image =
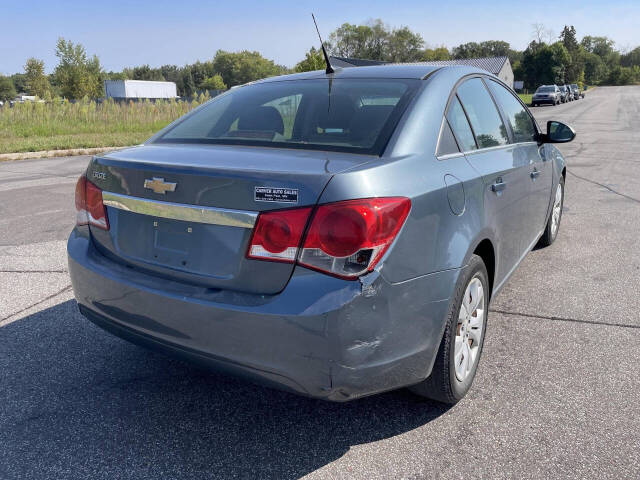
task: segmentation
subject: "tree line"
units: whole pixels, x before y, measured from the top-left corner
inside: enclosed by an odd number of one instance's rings
[[[640,82],[640,46],[625,53],[615,48],[615,42],[607,37],[586,36],[579,40],[574,26],[565,26],[558,38],[540,25],[534,25],[533,39],[524,51],[513,50],[508,42],[497,40],[464,43],[449,49],[444,46],[428,47],[421,35],[405,27],[393,28],[378,19],[359,25],[345,23],[330,34],[326,46],[331,55],[394,62],[414,62],[485,57],[506,56],[510,59],[516,80],[524,80],[525,88],[533,89],[542,84],[557,84],[574,83],[592,85],[626,85]],[[286,73],[324,69],[324,61],[320,48],[311,47],[293,69],[278,64],[255,51],[230,52],[219,49],[211,60],[181,66],[165,65],[158,67],[143,65],[124,69],[120,72],[104,71],[97,55],[89,55],[81,44],[60,38],[56,45],[57,65],[52,74],[46,75],[43,60],[30,58],[26,61],[23,72],[6,77],[0,76],[0,100],[9,100],[23,92],[44,99],[63,97],[68,99],[97,98],[104,96],[104,80],[122,79],[168,81],[176,83],[178,96],[191,97],[202,91],[221,90],[262,78]]]

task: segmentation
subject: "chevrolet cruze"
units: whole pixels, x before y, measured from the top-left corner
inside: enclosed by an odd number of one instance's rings
[[[566,171],[563,157],[553,143],[569,142],[576,135],[569,126],[551,121],[542,132],[526,107],[506,84],[484,71],[458,66],[440,68],[418,64],[348,68],[275,77],[230,90],[174,122],[141,146],[94,157],[76,187],[77,224],[68,241],[69,268],[81,314],[106,330],[134,342],[193,360],[217,369],[313,397],[341,401],[407,386],[425,397],[448,403],[460,401],[472,384],[482,351],[490,302],[533,246],[553,244],[561,221]]]

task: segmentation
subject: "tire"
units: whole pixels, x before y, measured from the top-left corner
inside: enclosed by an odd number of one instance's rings
[[[564,177],[561,177],[559,182],[554,192],[554,195],[551,213],[544,231],[538,242],[537,246],[543,248],[551,245],[556,240],[560,225],[564,201],[565,191],[565,182]],[[554,227],[554,213],[556,213],[558,190],[560,191],[559,210],[557,213],[557,219]]]
[[[480,359],[484,342],[489,304],[489,286],[487,270],[483,261],[479,256],[473,255],[458,280],[446,319],[445,329],[430,376],[419,384],[409,387],[413,392],[421,396],[440,402],[451,405],[455,404],[463,398],[471,387]],[[474,306],[473,291],[478,281],[482,288],[482,294],[475,297],[479,299],[476,304],[477,308],[475,316],[465,316],[463,308],[463,303],[469,294],[471,300],[469,305]],[[465,351],[468,353],[467,358],[472,358],[472,363],[468,368],[464,368],[464,360],[456,367],[456,358],[464,358]],[[456,354],[457,343],[462,351],[462,357]],[[464,344],[470,340],[470,348],[465,350]],[[473,318],[481,318],[479,322],[474,322]],[[460,321],[461,314],[467,320]],[[460,339],[458,344],[456,338]]]

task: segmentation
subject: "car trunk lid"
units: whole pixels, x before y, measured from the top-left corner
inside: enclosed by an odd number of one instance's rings
[[[144,145],[93,158],[87,171],[87,178],[102,190],[110,225],[109,231],[91,228],[92,237],[100,250],[113,259],[157,275],[214,288],[220,288],[273,295],[285,287],[293,268],[292,264],[269,262],[245,258],[255,220],[260,211],[315,205],[325,186],[333,175],[371,160],[376,157],[331,152],[209,145]]]

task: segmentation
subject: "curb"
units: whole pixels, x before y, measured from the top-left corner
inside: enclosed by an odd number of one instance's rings
[[[120,146],[116,147],[105,147],[85,148],[81,148],[61,150],[52,150],[32,152],[26,152],[8,153],[0,154],[0,162],[5,161],[53,157],[84,155],[89,155],[120,149],[129,148],[132,146]]]

